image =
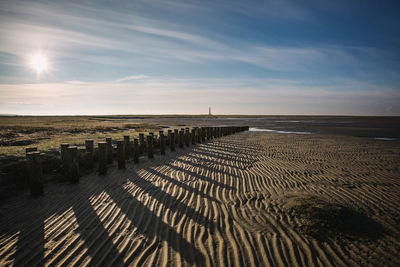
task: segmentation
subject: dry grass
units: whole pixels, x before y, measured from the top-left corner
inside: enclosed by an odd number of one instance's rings
[[[154,124],[132,122],[129,117],[125,117],[111,116],[107,117],[85,116],[22,116],[12,117],[2,116],[0,120],[0,158],[4,158],[10,156],[23,156],[25,152],[25,147],[34,146],[41,150],[58,149],[61,143],[67,143],[80,146],[83,145],[86,139],[93,139],[95,142],[102,141],[107,137],[111,137],[114,139],[120,139],[125,135],[135,136],[142,132],[158,131],[159,126]]]

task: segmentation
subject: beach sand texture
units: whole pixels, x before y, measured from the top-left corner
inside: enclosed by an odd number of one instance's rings
[[[41,265],[56,266],[61,265],[120,266],[124,265],[171,266],[191,265],[208,266],[400,266],[400,144],[395,141],[381,141],[362,138],[327,135],[303,135],[257,132],[244,132],[214,140],[162,156],[158,155],[152,160],[143,159],[137,166],[129,162],[125,171],[118,170],[114,165],[104,177],[94,173],[82,177],[79,184],[55,183],[47,184],[44,197],[34,198],[27,193],[7,200],[0,206],[0,265],[30,266]],[[363,212],[385,230],[370,236],[348,238],[337,235],[328,236],[323,240],[306,235],[302,230],[304,221],[286,208],[287,200],[294,196],[306,196],[310,195],[322,197],[331,201]]]

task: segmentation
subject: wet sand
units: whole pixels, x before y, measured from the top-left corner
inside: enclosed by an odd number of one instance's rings
[[[270,132],[245,132],[214,140],[162,156],[158,155],[152,160],[142,159],[141,164],[128,163],[126,171],[117,170],[115,161],[106,176],[99,176],[94,173],[82,177],[79,184],[54,183],[46,185],[44,197],[32,198],[28,193],[11,198],[0,205],[0,265],[31,266],[38,265],[86,265],[103,266],[142,265],[179,266],[183,265],[214,266],[392,266],[400,266],[400,142],[376,140],[339,135],[313,134],[307,135],[285,134]],[[337,235],[327,236],[322,240],[308,236],[301,231],[303,221],[285,208],[288,197],[310,195],[319,196],[362,212],[385,230],[372,236],[359,236],[348,238]]]

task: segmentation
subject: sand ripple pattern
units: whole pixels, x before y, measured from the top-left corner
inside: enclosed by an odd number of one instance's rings
[[[33,198],[27,194],[10,199],[1,205],[0,265],[29,266],[64,266],[68,265],[91,266],[276,266],[400,266],[400,146],[395,142],[381,142],[358,138],[316,135],[309,136],[268,133],[245,132],[215,140],[171,153],[165,157],[157,156],[150,161],[143,158],[140,164],[129,163],[124,171],[118,170],[113,165],[106,176],[99,176],[95,173],[82,177],[79,185],[72,185],[60,183],[47,185],[45,197]],[[318,194],[365,211],[369,216],[383,225],[388,231],[378,239],[366,241],[355,240],[339,242],[334,239],[321,242],[305,236],[298,232],[300,221],[283,210],[283,196],[291,193],[307,193]]]

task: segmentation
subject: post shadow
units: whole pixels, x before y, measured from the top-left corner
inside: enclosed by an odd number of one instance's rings
[[[155,175],[168,182],[178,186],[185,190],[189,191],[191,193],[201,196],[201,197],[209,199],[211,201],[215,202],[220,203],[220,201],[214,197],[210,196],[195,188],[191,187],[186,184],[179,181],[170,177],[151,168],[146,168],[145,170]]]
[[[229,166],[229,167],[238,169],[242,170],[246,170],[253,162],[247,161],[243,161],[240,157],[234,158],[223,157],[215,154],[201,151],[195,151],[193,151],[198,153],[196,154],[192,153],[191,152],[190,157],[196,159],[196,160],[204,162],[208,164],[221,164],[225,166]],[[221,162],[221,160],[225,160],[234,161],[238,162],[244,165],[244,167],[238,166],[233,165],[226,162]],[[207,156],[212,158],[212,159],[200,157],[198,154],[206,155]]]
[[[185,205],[182,201],[171,195],[163,191],[160,187],[156,186],[152,183],[142,178],[135,170],[131,175],[130,173],[128,180],[137,186],[141,188],[142,191],[147,193],[150,196],[156,199],[161,203],[168,203],[168,207],[165,207],[173,212],[177,213],[179,217],[186,215],[190,219],[199,224],[205,225],[203,224],[207,221],[210,221],[209,218],[205,217],[201,212],[197,211],[192,207]]]
[[[186,240],[169,225],[162,221],[163,220],[150,210],[123,187],[120,187],[116,190],[111,190],[108,188],[105,189],[106,193],[111,197],[114,202],[132,223],[138,232],[150,239],[156,237],[159,241],[163,240],[166,241],[171,248],[175,251],[191,265],[195,264],[203,266],[205,261],[205,256],[192,244]],[[131,205],[136,206],[136,212],[134,213],[128,211],[130,210],[117,199],[123,199],[131,202]],[[152,224],[154,231],[148,230],[148,224]],[[147,219],[147,223],[140,219],[142,217]]]
[[[38,211],[35,206],[32,210],[34,214],[35,222],[36,223],[33,228],[31,224],[33,222],[28,219],[18,226],[19,232],[17,244],[16,249],[14,256],[14,266],[31,266],[34,264],[39,262],[38,266],[43,266],[44,264],[45,247],[44,230],[44,224],[45,216],[41,210]],[[41,205],[44,199],[36,199],[31,200],[33,205]],[[32,240],[34,242],[28,242]]]
[[[222,188],[233,191],[236,191],[236,189],[230,186],[220,182],[211,179],[211,178],[207,177],[195,172],[188,170],[172,165],[170,165],[170,167],[178,171],[180,171],[197,178],[198,179]],[[214,168],[210,168],[209,166],[205,166],[201,164],[181,159],[176,159],[176,161],[180,161],[182,163],[200,168],[201,169],[207,169],[211,171],[220,173],[228,176],[234,178],[239,178],[232,174],[224,171],[218,170]]]
[[[89,201],[90,194],[86,194],[85,200],[79,205],[72,205],[72,209],[74,212],[75,216],[78,226],[74,231],[79,233],[81,237],[84,241],[89,240],[93,236],[98,239],[102,240],[101,244],[93,241],[92,246],[86,246],[88,250],[85,252],[91,256],[91,260],[90,265],[98,266],[102,266],[102,259],[105,254],[100,252],[104,247],[108,247],[110,249],[107,253],[107,257],[113,259],[109,266],[120,266],[125,265],[122,258],[114,243],[112,241],[112,237],[109,235],[107,230],[92,206]],[[84,258],[83,256],[76,264],[79,265]]]

